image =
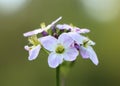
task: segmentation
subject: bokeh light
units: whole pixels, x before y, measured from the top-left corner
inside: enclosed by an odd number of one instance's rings
[[[80,0],[78,1],[82,2],[84,9],[88,16],[89,16],[97,20],[98,21],[106,22],[107,20],[107,22],[110,21],[111,21],[117,18],[120,13],[120,3],[119,5],[120,1],[118,0]]]
[[[0,14],[9,15],[14,13],[20,10],[26,6],[26,4],[27,4],[32,0],[0,0]]]

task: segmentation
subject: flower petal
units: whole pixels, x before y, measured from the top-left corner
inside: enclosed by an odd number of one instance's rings
[[[37,46],[36,46],[30,50],[29,51],[29,55],[28,59],[31,60],[32,60],[36,59],[38,55],[41,48],[41,46],[39,45]]]
[[[77,57],[79,53],[76,48],[73,47],[69,47],[71,48],[66,49],[65,53],[63,55],[64,60],[69,61],[74,61]]]
[[[83,44],[83,41],[86,40],[87,40],[87,38],[75,32],[69,32],[68,35],[75,41],[76,41],[77,44]]]
[[[67,34],[69,33],[64,33],[60,35],[58,39],[58,42],[64,45],[64,47],[68,47],[75,41]]]
[[[71,32],[75,32],[79,33],[80,29],[81,28],[76,27],[72,27],[74,28],[71,28]]]
[[[89,52],[85,47],[81,46],[80,47],[80,53],[83,59],[84,58],[86,58],[84,59],[89,58],[89,53],[87,52]]]
[[[97,65],[98,65],[99,62],[97,56],[95,52],[91,46],[87,47],[89,48],[89,57],[94,64]]]
[[[80,30],[76,32],[81,33],[85,34],[83,33],[89,33],[91,31],[88,29],[80,29]]]
[[[24,37],[26,37],[38,34],[39,33],[43,32],[43,29],[39,28],[41,29],[38,29],[24,33],[24,35],[23,33]]]
[[[96,65],[98,65],[99,62],[98,61],[97,55],[96,54],[91,46],[87,46],[86,48],[82,46],[80,48],[80,52],[83,58],[90,58],[91,61]]]
[[[61,17],[58,18],[46,27],[46,29],[49,29],[50,28],[55,24],[63,18]]]
[[[31,50],[29,49],[31,48],[27,45],[23,47],[25,48],[24,49],[27,51]]]
[[[57,28],[61,30],[65,29],[68,30],[72,28],[70,25],[66,24],[59,24],[55,26],[57,27]]]
[[[51,36],[47,36],[39,38],[41,44],[42,44],[44,48],[50,51],[54,51],[57,45],[57,39],[55,37]]]
[[[57,54],[53,52],[51,53],[50,54],[48,58],[48,63],[51,68],[55,68],[59,66],[59,63],[60,65],[63,61],[63,56],[61,54]]]

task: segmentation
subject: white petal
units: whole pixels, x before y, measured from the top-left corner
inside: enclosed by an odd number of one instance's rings
[[[87,47],[89,48],[89,57],[94,64],[97,65],[98,65],[99,62],[97,56],[95,52],[91,46]]]
[[[69,32],[68,35],[75,41],[79,44],[83,44],[83,41],[87,39],[87,38],[75,32]]]
[[[44,48],[50,51],[54,51],[57,45],[57,39],[55,37],[51,36],[47,36],[39,38],[41,44],[42,44]]]
[[[59,42],[65,46],[63,47],[68,47],[75,41],[67,34],[69,33],[64,33],[60,35],[58,39]]]
[[[38,34],[39,33],[43,32],[43,29],[39,28],[41,29],[38,29],[24,33],[23,35],[26,37]]]
[[[79,53],[76,48],[72,47],[73,48],[68,48],[63,55],[64,60],[69,61],[74,61],[77,57]]]
[[[60,65],[63,61],[63,56],[59,54],[57,54],[53,52],[51,53],[50,54],[48,58],[48,63],[51,68],[55,68],[59,66],[59,63]]]
[[[55,24],[63,18],[61,17],[58,18],[50,24],[44,29],[48,30],[49,29]]]
[[[89,33],[91,31],[88,29],[79,29],[81,30],[77,32],[79,33]]]
[[[31,60],[32,60],[36,59],[38,55],[41,48],[41,46],[39,45],[37,46],[36,46],[32,49],[29,51],[29,55],[28,59]]]

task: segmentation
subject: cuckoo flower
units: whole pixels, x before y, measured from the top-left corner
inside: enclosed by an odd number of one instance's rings
[[[61,30],[66,29],[66,30],[70,30],[72,32],[83,33],[87,33],[91,31],[88,29],[82,29],[71,25],[65,24],[58,24],[56,27]]]
[[[96,65],[99,63],[98,60],[97,56],[95,52],[91,46],[95,45],[95,43],[86,37],[83,36],[77,33],[73,32],[69,32],[68,34],[79,46],[80,53],[83,58],[88,58]],[[78,50],[78,45],[77,48]]]
[[[31,44],[33,45],[29,47],[27,44],[24,48],[25,48],[25,51],[26,49],[29,53],[28,60],[32,60],[36,59],[38,55],[41,48],[41,47],[40,43],[35,35],[30,37],[29,38],[30,45]]]
[[[41,26],[41,28],[33,30],[34,31],[30,31],[23,34],[25,37],[26,37],[38,34],[38,33],[42,33],[44,31],[48,32],[46,31],[49,29],[60,20],[63,18],[61,17],[59,17],[59,18],[52,22],[52,23],[45,27],[45,24],[42,23]]]
[[[59,66],[63,61],[63,60],[68,61],[74,61],[78,55],[79,54],[76,48],[72,46],[71,46],[74,42],[74,41],[70,36],[69,37],[67,33],[62,33],[58,38],[57,40],[55,37],[48,35],[50,36],[47,36],[40,38],[40,41],[44,48],[48,50],[49,52],[50,50],[50,53],[48,57],[48,63],[51,68],[55,68]]]
[[[82,57],[84,58],[88,58],[96,65],[98,65],[99,62],[96,54],[92,47],[92,46],[96,44],[92,41],[88,39],[89,40],[84,40],[82,45],[80,47],[80,52]]]

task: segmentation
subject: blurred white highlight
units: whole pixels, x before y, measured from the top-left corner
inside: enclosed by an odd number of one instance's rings
[[[27,3],[31,1],[32,0],[0,0],[0,14],[6,14],[4,15],[12,14],[19,11],[21,9],[25,7]]]
[[[120,0],[80,0],[78,1],[82,1],[81,2],[83,5],[83,7],[85,11],[88,15],[89,16],[92,18],[96,19],[96,20],[104,22],[102,21],[111,21],[118,17],[120,10]]]

